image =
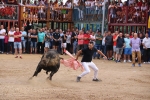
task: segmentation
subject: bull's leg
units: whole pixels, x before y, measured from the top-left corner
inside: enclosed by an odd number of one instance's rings
[[[52,80],[52,76],[57,72],[51,71],[49,79]]]
[[[38,64],[38,66],[36,70],[33,75],[33,77],[38,75],[39,71],[40,73],[42,69]]]

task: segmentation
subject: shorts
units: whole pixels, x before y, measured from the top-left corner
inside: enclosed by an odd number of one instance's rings
[[[59,41],[53,41],[53,45],[55,46],[59,46]]]
[[[36,48],[37,46],[37,42],[34,42],[32,40],[30,45],[32,48]]]
[[[123,48],[116,48],[116,54],[120,54],[121,55],[123,51]]]
[[[109,51],[113,50],[113,46],[111,45],[106,45],[106,50]]]
[[[66,48],[66,46],[67,48],[66,43],[63,43],[61,44],[62,48]]]
[[[50,46],[50,42],[45,42],[45,47],[49,48]]]
[[[131,55],[132,53],[131,48],[125,48],[124,50],[124,54],[127,55]]]
[[[113,46],[113,52],[116,52],[116,46]]]
[[[18,49],[16,48],[22,49],[22,47],[21,42],[14,42],[14,49]]]

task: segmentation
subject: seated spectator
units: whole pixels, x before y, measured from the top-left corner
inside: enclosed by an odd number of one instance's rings
[[[40,9],[39,9],[38,13],[38,17],[42,20],[43,18],[45,21],[46,15],[44,11],[44,9],[45,3],[41,0],[39,4]]]
[[[141,7],[141,12],[144,11],[148,10],[147,9],[147,7],[144,2]]]
[[[141,17],[139,10],[136,10],[136,11],[133,16],[132,19],[133,19],[133,23],[139,22]]]

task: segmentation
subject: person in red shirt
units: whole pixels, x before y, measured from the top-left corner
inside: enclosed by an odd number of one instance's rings
[[[87,48],[90,41],[90,35],[89,31],[86,31],[85,35],[84,33],[84,40],[83,45],[84,43],[84,48]]]
[[[117,44],[116,40],[115,40],[119,32],[117,31],[115,31],[115,33],[113,37],[113,60],[115,60],[116,50],[116,44]]]
[[[16,28],[16,32],[14,34],[14,45],[15,53],[16,57],[14,58],[18,58],[18,54],[17,47],[19,50],[20,57],[22,60],[22,55],[21,57],[22,51],[21,38],[22,35],[20,31],[19,32],[19,28]]]

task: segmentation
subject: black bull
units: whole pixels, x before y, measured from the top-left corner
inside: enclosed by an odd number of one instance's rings
[[[60,64],[60,59],[64,59],[62,58],[60,58],[58,53],[56,53],[58,52],[54,50],[50,50],[42,56],[41,60],[38,65],[35,72],[34,73],[32,77],[37,76],[39,72],[41,72],[42,69],[46,71],[46,74],[48,74],[48,72],[51,72],[49,78],[51,80],[52,80],[52,76],[59,70]]]

